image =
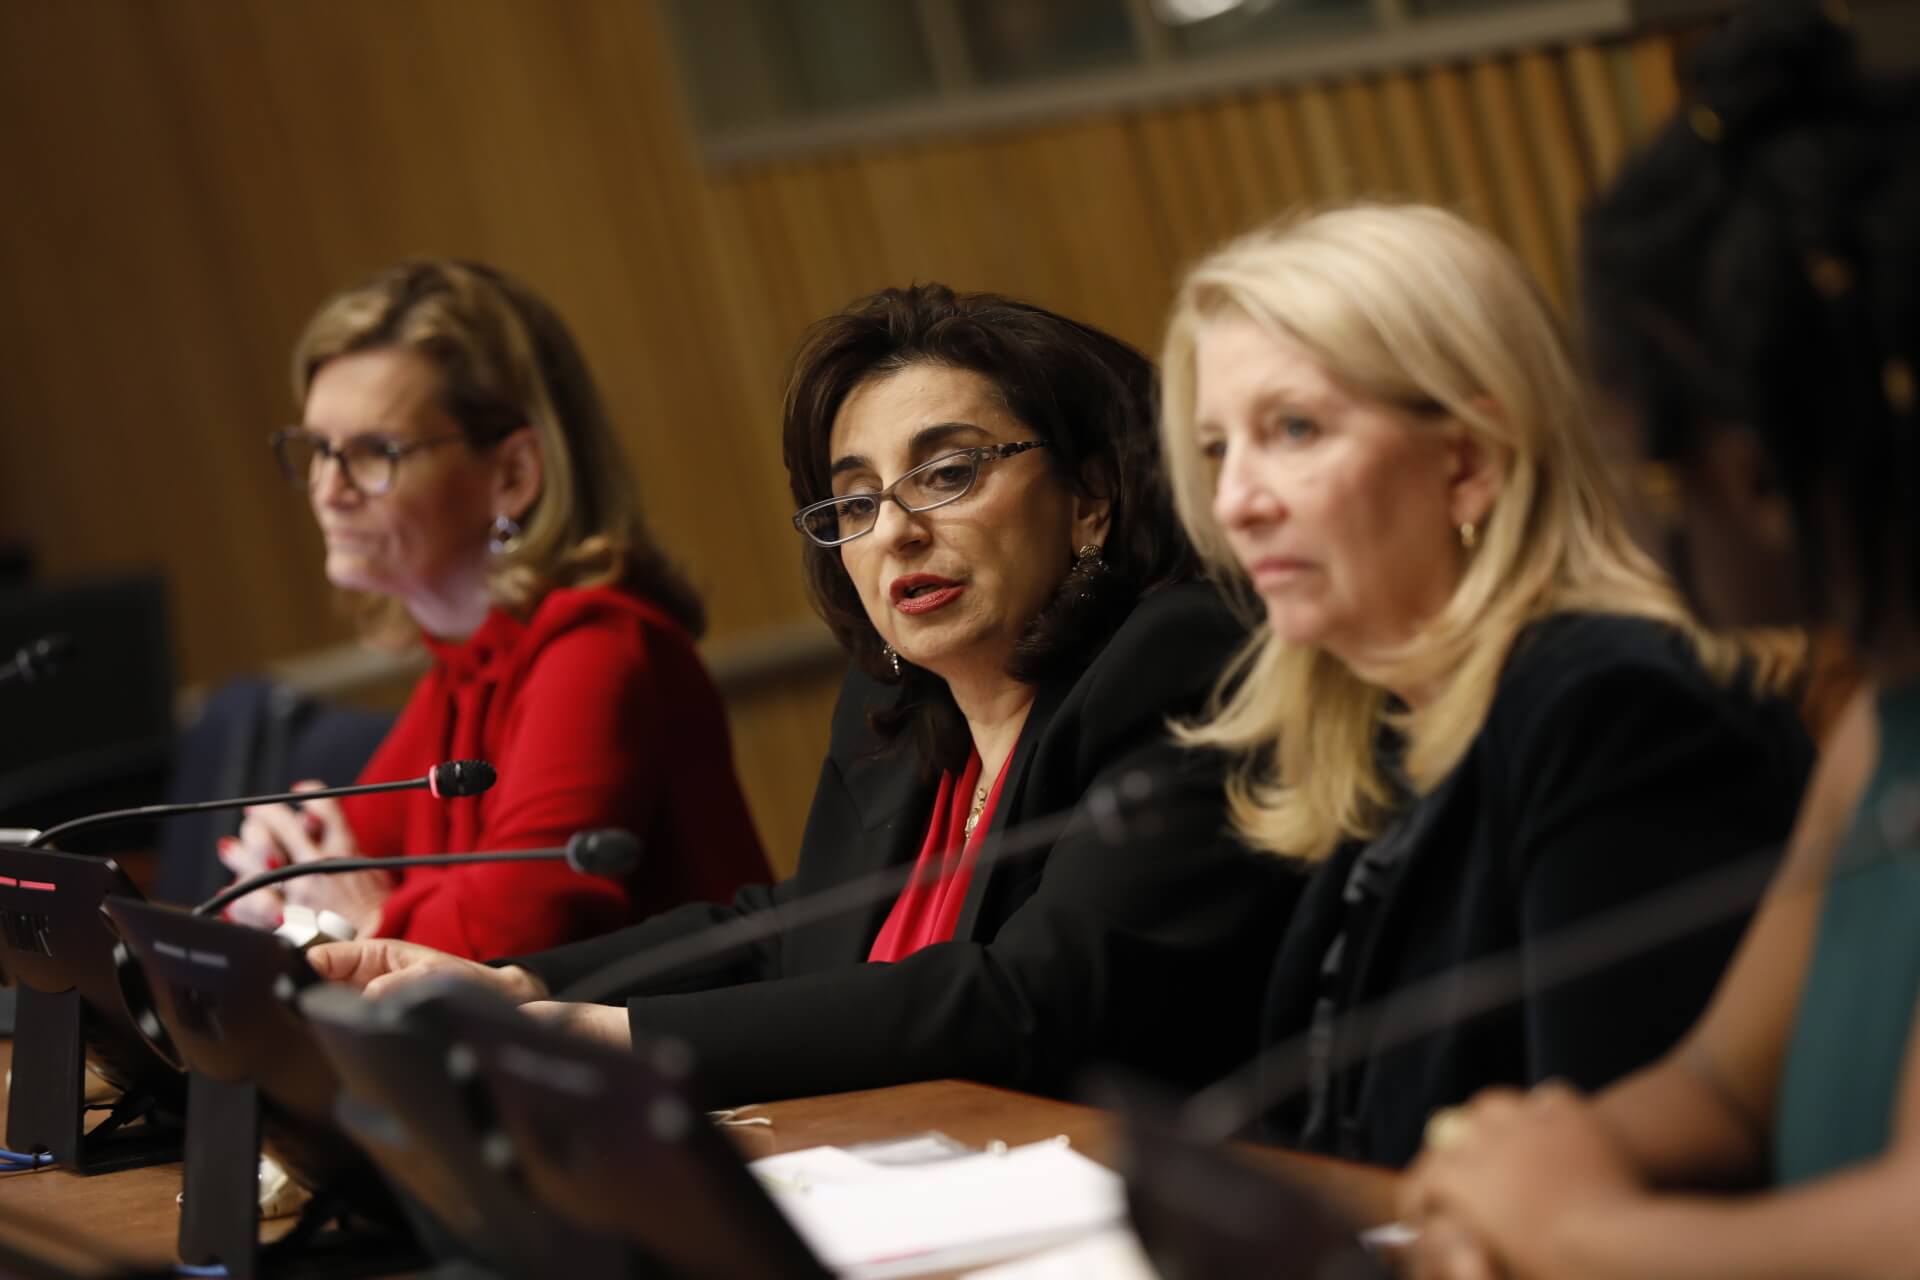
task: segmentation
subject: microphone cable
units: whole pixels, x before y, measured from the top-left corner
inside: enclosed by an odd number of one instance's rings
[[[936,883],[950,873],[940,866],[922,867],[917,863],[887,867],[783,903],[777,903],[654,946],[581,977],[552,996],[556,1000],[589,1003],[602,1001],[616,992],[682,968],[821,921],[895,899],[910,885]],[[1095,782],[1076,805],[987,836],[980,844],[975,875],[1005,859],[1019,859],[1047,850],[1077,825],[1089,825],[1108,845],[1119,846],[1156,816],[1143,808],[1165,784],[1145,769],[1133,769],[1108,783]],[[1184,800],[1177,808],[1198,802]]]
[[[52,1153],[47,1151],[21,1152],[0,1147],[0,1172],[11,1171],[18,1169],[42,1169],[50,1166],[55,1162]]]
[[[1387,993],[1341,1014],[1326,1033],[1307,1028],[1271,1045],[1226,1076],[1191,1096],[1180,1110],[1183,1131],[1193,1137],[1224,1142],[1240,1137],[1273,1107],[1310,1086],[1314,1059],[1309,1047],[1317,1034],[1326,1036],[1324,1071],[1338,1073],[1365,1059],[1523,1001],[1528,994],[1574,982],[1735,917],[1759,904],[1781,865],[1781,845],[1769,845],[1713,869],[1564,926],[1526,945],[1485,954]]]

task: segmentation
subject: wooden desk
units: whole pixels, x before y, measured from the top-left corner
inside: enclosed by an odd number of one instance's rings
[[[174,1261],[182,1167],[174,1164],[83,1178],[57,1168],[0,1172],[0,1243],[80,1275],[108,1274],[139,1265]],[[13,1045],[11,1039],[0,1039],[0,1078],[11,1065]],[[4,1116],[6,1089],[0,1086],[0,1117]]]
[[[981,1148],[998,1139],[1012,1146],[1065,1134],[1080,1153],[1111,1167],[1115,1162],[1115,1127],[1112,1116],[1097,1109],[960,1081],[946,1080],[776,1103],[746,1110],[743,1115],[770,1117],[772,1126],[728,1129],[750,1159],[820,1145],[846,1145],[937,1130],[964,1144]],[[1366,1225],[1392,1220],[1398,1175],[1389,1170],[1268,1147],[1246,1145],[1242,1149],[1264,1168],[1314,1189],[1344,1215]]]
[[[1115,1127],[1109,1115],[1095,1109],[960,1081],[940,1081],[767,1104],[743,1112],[772,1120],[771,1126],[728,1128],[748,1159],[820,1145],[846,1145],[937,1130],[962,1143],[983,1147],[997,1139],[1012,1146],[1063,1134],[1087,1157],[1112,1164]],[[107,1274],[130,1264],[166,1264],[175,1258],[181,1166],[171,1165],[81,1178],[57,1168],[0,1174],[0,1242],[85,1275]],[[1259,1163],[1311,1187],[1356,1221],[1370,1223],[1391,1219],[1396,1175],[1388,1171],[1269,1148],[1247,1147]],[[0,1039],[0,1068],[11,1062],[12,1042]]]

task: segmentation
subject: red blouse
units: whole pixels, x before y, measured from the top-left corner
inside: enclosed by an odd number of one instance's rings
[[[987,834],[1007,772],[1004,762],[969,837],[965,830],[983,765],[977,752],[972,752],[958,780],[949,772],[942,773],[926,838],[912,877],[896,901],[870,950],[869,962],[896,962],[927,946],[952,939],[976,864],[979,845]]]
[[[441,801],[419,791],[348,798],[343,807],[361,852],[374,856],[560,846],[579,830],[612,826],[630,830],[642,843],[641,863],[625,882],[578,874],[562,862],[503,863],[407,870],[386,902],[376,932],[480,960],[528,952],[601,933],[686,900],[727,900],[740,885],[766,879],[768,867],[732,765],[731,744],[721,701],[686,632],[655,605],[618,587],[552,590],[524,622],[498,609],[463,643],[424,640],[435,661],[359,779],[364,783],[417,776],[444,759],[482,759],[496,766],[498,782],[479,797]]]

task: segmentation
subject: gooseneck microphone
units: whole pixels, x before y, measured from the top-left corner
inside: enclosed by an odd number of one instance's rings
[[[596,1002],[628,986],[740,949],[785,932],[894,899],[911,884],[937,882],[948,873],[938,866],[923,867],[917,863],[883,869],[787,902],[777,903],[655,946],[584,976],[553,996],[562,1001]],[[982,840],[977,866],[1034,855],[1048,849],[1073,828],[1089,825],[1108,845],[1117,846],[1146,829],[1142,820],[1151,821],[1159,812],[1145,809],[1158,790],[1154,776],[1144,770],[1131,770],[1109,783],[1095,783],[1080,805],[1033,819]]]
[[[1389,992],[1340,1014],[1328,1034],[1305,1030],[1272,1045],[1222,1079],[1189,1097],[1180,1114],[1185,1132],[1202,1140],[1227,1141],[1244,1136],[1270,1109],[1310,1086],[1315,1038],[1326,1047],[1323,1069],[1336,1074],[1367,1058],[1522,1002],[1531,993],[1563,986],[1735,918],[1755,907],[1766,895],[1780,864],[1780,847],[1768,845],[1721,866],[1645,894],[1550,932],[1526,947],[1489,953]]]
[[[1310,1088],[1315,1068],[1337,1074],[1363,1060],[1523,1001],[1529,993],[1564,985],[1733,918],[1762,900],[1775,880],[1781,849],[1773,845],[1551,932],[1531,945],[1487,954],[1394,990],[1338,1015],[1330,1028],[1303,1030],[1270,1046],[1221,1079],[1192,1095],[1166,1124],[1133,1125],[1128,1188],[1137,1216],[1143,1203],[1159,1221],[1135,1219],[1140,1235],[1163,1237],[1153,1255],[1210,1255],[1249,1236],[1244,1224],[1275,1213],[1295,1213],[1303,1192],[1286,1178],[1255,1175],[1212,1154],[1214,1146],[1245,1137],[1271,1108]],[[1367,1249],[1403,1247],[1419,1237],[1418,1226],[1395,1220],[1356,1233]],[[1314,1251],[1318,1259],[1337,1259],[1339,1275],[1386,1274],[1335,1244]],[[1232,1214],[1193,1215],[1195,1170],[1213,1179],[1212,1197]],[[1171,1171],[1184,1162],[1178,1185],[1168,1181]],[[1271,1245],[1270,1234],[1254,1233],[1261,1248]],[[1185,1210],[1183,1223],[1168,1208]],[[1313,1274],[1337,1274],[1332,1265]]]
[[[377,793],[424,789],[440,800],[478,795],[491,787],[497,778],[492,765],[479,760],[458,760],[435,765],[424,776],[400,781],[345,786],[195,802],[141,806],[80,817],[48,828],[27,842],[27,847],[54,847],[54,838],[87,829],[149,819],[278,803],[292,803]]]
[[[9,682],[34,683],[57,671],[72,655],[75,647],[71,638],[63,634],[50,634],[21,647],[0,664],[0,685]]]
[[[193,909],[197,915],[212,915],[249,893],[292,879],[315,874],[339,874],[385,868],[406,869],[426,867],[528,861],[565,861],[577,873],[622,879],[638,865],[642,851],[637,838],[618,828],[577,832],[564,847],[448,854],[369,857],[354,855],[336,856],[280,867],[237,882]]]

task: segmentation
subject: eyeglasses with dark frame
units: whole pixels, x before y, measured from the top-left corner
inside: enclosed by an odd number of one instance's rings
[[[837,547],[868,533],[875,527],[883,501],[892,500],[908,513],[924,512],[958,501],[970,492],[983,465],[1033,449],[1046,447],[1046,441],[1028,441],[964,449],[936,457],[906,472],[881,491],[846,494],[811,504],[792,516],[797,530],[822,547]]]
[[[348,484],[365,495],[380,495],[390,490],[397,477],[400,460],[415,452],[468,438],[459,432],[403,442],[375,435],[354,436],[337,445],[325,437],[298,427],[288,427],[274,433],[270,440],[283,471],[296,489],[306,492],[318,481],[320,467],[331,458],[339,461]]]

